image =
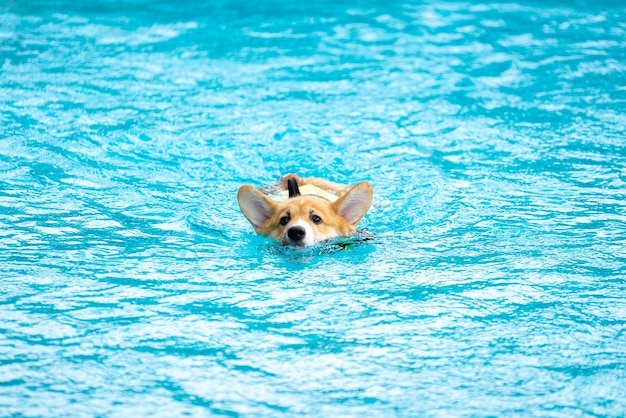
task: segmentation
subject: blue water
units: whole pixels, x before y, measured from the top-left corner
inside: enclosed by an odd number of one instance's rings
[[[0,416],[309,416],[332,417],[395,416],[625,416],[626,407],[626,6],[620,1],[421,2],[357,0],[305,2],[281,1],[41,1],[0,2]],[[348,183],[371,181],[375,191],[374,205],[360,225],[376,237],[342,251],[324,246],[301,252],[282,249],[255,234],[237,207],[236,192],[240,184],[267,185],[288,171]]]

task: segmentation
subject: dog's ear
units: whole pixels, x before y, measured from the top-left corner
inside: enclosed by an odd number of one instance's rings
[[[237,197],[240,208],[243,214],[254,227],[257,228],[263,225],[272,215],[276,203],[252,186],[244,185],[239,188]]]
[[[373,190],[371,185],[367,182],[363,182],[357,184],[350,189],[342,196],[338,200],[333,203],[333,205],[337,213],[351,225],[355,227],[363,217],[371,206],[373,198]]]

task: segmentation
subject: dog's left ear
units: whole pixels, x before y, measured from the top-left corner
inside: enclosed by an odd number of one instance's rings
[[[275,206],[275,202],[253,187],[248,185],[244,185],[239,188],[237,197],[239,205],[243,214],[256,229],[262,226],[272,215]]]
[[[337,213],[351,225],[355,227],[363,217],[371,206],[373,198],[373,190],[371,185],[367,182],[363,182],[357,184],[350,189],[341,197],[333,203],[333,205]]]

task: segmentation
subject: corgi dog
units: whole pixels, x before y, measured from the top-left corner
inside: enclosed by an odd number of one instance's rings
[[[352,187],[317,178],[301,178],[293,173],[282,177],[278,183],[260,190],[250,185],[244,185],[239,188],[237,198],[241,211],[259,235],[274,239],[283,245],[310,246],[334,237],[346,237],[355,232],[358,224],[371,206],[373,198],[373,189],[369,182],[361,182]]]

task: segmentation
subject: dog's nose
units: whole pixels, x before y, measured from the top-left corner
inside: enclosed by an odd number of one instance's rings
[[[306,233],[304,227],[297,225],[288,229],[287,234],[288,237],[293,241],[299,241],[303,239],[305,237]]]

